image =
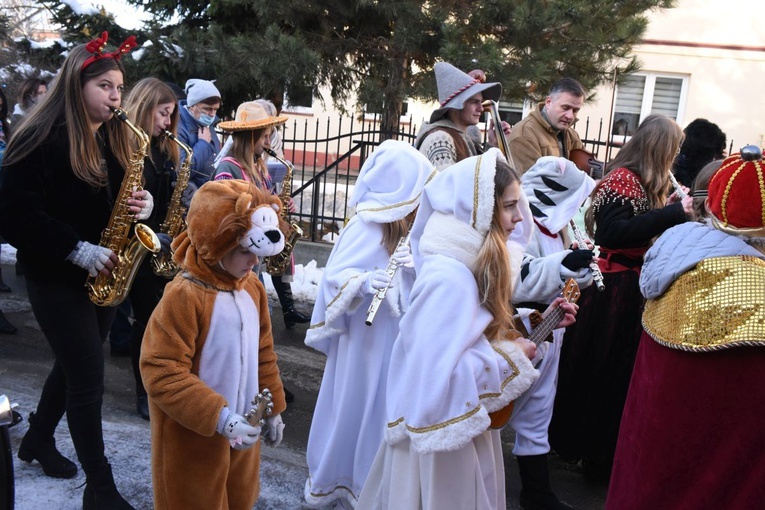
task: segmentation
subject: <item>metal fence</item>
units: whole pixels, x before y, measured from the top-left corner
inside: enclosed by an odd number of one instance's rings
[[[418,128],[410,117],[397,132],[385,133],[380,130],[378,116],[367,116],[361,119],[339,117],[335,123],[329,118],[324,126],[317,120],[293,120],[287,124],[283,138],[285,157],[294,164],[292,192],[297,211],[292,216],[292,221],[298,221],[304,231],[304,237],[313,241],[327,240],[339,231],[352,213],[348,204],[351,197],[358,172],[366,159],[384,139],[392,138],[413,143]]]
[[[303,229],[304,238],[314,241],[329,240],[338,233],[353,212],[348,205],[358,172],[366,159],[383,140],[392,138],[413,143],[419,128],[410,118],[401,124],[399,131],[390,134],[380,131],[379,117],[368,115],[361,119],[338,117],[336,121],[328,119],[323,126],[319,120],[304,119],[300,120],[294,119],[286,125],[283,137],[285,157],[294,164],[292,194],[297,210],[292,216],[293,221],[297,221]],[[582,137],[585,149],[593,153],[598,160],[609,161],[627,140],[612,139],[606,144],[606,133],[608,129],[603,120],[593,121],[589,117],[579,120],[578,130]],[[485,138],[488,131],[488,125],[483,123],[481,127]],[[731,140],[730,153],[734,146]]]

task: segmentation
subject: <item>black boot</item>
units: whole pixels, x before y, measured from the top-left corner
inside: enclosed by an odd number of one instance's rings
[[[3,280],[2,277],[2,269],[0,269],[0,292],[8,293],[13,291],[12,290]]]
[[[26,462],[38,461],[42,467],[45,474],[50,477],[59,478],[71,478],[75,476],[77,472],[77,467],[73,462],[62,455],[57,449],[55,444],[55,440],[52,436],[48,437],[43,437],[39,430],[39,426],[35,425],[36,418],[35,414],[31,413],[29,419],[30,428],[23,438],[19,448],[18,455],[19,459]]]
[[[107,463],[104,467],[92,474],[88,474],[86,478],[86,486],[83,495],[83,510],[135,510],[120,494],[117,489],[112,474],[111,466]]]
[[[525,456],[518,456],[517,458],[522,485],[520,496],[520,505],[523,510],[572,510],[572,507],[560,502],[552,491],[550,485],[549,472],[546,453],[541,455]]]
[[[302,324],[310,322],[310,317],[303,314],[295,309],[293,306],[284,311],[283,315],[286,329],[293,328],[294,324],[298,323]]]
[[[15,334],[18,330],[5,316],[4,314],[0,309],[0,333],[5,334]]]
[[[140,417],[148,421],[150,420],[148,400],[148,396],[144,394],[137,397],[136,406],[137,411]]]
[[[283,275],[272,276],[272,281],[283,312],[285,327],[288,329],[292,328],[296,323],[304,324],[310,322],[310,317],[298,312],[294,307],[294,302],[290,283],[283,281]]]

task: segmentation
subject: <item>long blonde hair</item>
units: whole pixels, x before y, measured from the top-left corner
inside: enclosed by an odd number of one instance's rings
[[[262,189],[264,185],[260,174],[254,166],[259,165],[265,176],[268,171],[263,159],[254,153],[256,140],[259,140],[266,128],[249,131],[237,131],[232,134],[233,140],[230,153],[232,158],[236,159],[243,168],[251,182],[255,183],[257,187]]]
[[[506,188],[514,182],[519,183],[519,178],[513,168],[503,161],[498,160],[496,164],[496,170],[494,178],[495,192],[495,203],[490,229],[485,238],[477,257],[475,268],[473,272],[482,303],[492,314],[493,319],[484,331],[488,339],[503,339],[510,338],[510,331],[514,329],[513,315],[514,309],[511,304],[512,292],[512,285],[509,253],[507,247],[507,234],[500,222],[501,198]]]
[[[406,236],[414,220],[414,216],[416,215],[416,209],[403,218],[389,223],[383,224],[383,237],[381,243],[386,249],[388,255],[392,255],[402,237]]]
[[[161,104],[171,103],[176,105],[171,114],[171,125],[166,129],[176,136],[179,116],[179,112],[174,93],[170,87],[160,80],[151,77],[140,80],[131,90],[124,102],[125,108],[131,120],[151,137],[154,129],[156,108]],[[160,135],[156,142],[161,152],[168,156],[177,169],[179,162],[179,149],[177,144],[171,141],[164,136]],[[130,153],[137,147],[137,140],[132,136]]]
[[[649,115],[639,126],[635,133],[619,152],[616,157],[607,164],[607,173],[618,168],[626,168],[638,176],[645,191],[651,209],[657,209],[663,207],[666,202],[666,197],[671,185],[669,177],[673,163],[683,139],[683,133],[681,127],[672,119],[664,115]],[[594,235],[595,226],[594,211],[591,205],[585,212],[585,225],[590,235]],[[591,192],[591,199],[598,194],[603,181]]]
[[[69,155],[71,168],[76,177],[95,187],[103,187],[107,181],[107,173],[101,164],[102,158],[98,143],[86,111],[83,94],[83,88],[86,83],[99,77],[106,72],[116,70],[124,74],[124,68],[121,62],[112,58],[104,58],[97,60],[82,70],[82,65],[91,54],[83,44],[73,49],[66,58],[57,76],[40,102],[25,118],[15,131],[7,149],[4,163],[12,164],[25,158],[47,140],[53,128],[65,124],[70,148]],[[127,169],[130,153],[114,141],[120,139],[125,139],[131,135],[123,124],[115,117],[105,123],[108,142],[119,162]]]

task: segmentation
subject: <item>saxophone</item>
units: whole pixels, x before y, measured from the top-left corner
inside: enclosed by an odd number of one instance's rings
[[[265,257],[266,271],[269,274],[275,276],[284,274],[287,270],[290,264],[290,258],[295,246],[297,242],[304,233],[297,223],[292,222],[289,226],[289,231],[285,236],[285,247],[281,252],[273,256]],[[287,222],[289,211],[288,204],[291,197],[291,184],[294,165],[279,157],[273,150],[265,148],[265,152],[287,167],[287,171],[283,183],[282,189],[279,195],[282,205],[280,212],[280,216]]]
[[[169,203],[166,216],[160,227],[160,232],[165,233],[174,238],[186,228],[184,217],[185,209],[181,203],[181,197],[189,182],[192,157],[192,149],[167,130],[161,132],[165,137],[174,142],[185,152],[186,156],[178,172],[176,184]],[[151,260],[154,273],[169,279],[175,276],[179,270],[178,265],[172,261],[172,255],[161,253]]]
[[[149,146],[149,136],[129,120],[125,111],[120,108],[113,108],[114,115],[134,132],[139,141],[139,147],[131,156],[108,225],[102,233],[99,245],[110,249],[118,258],[118,262],[109,277],[99,273],[96,277],[89,276],[86,285],[90,300],[98,306],[117,306],[126,298],[141,262],[148,252],[157,253],[160,249],[159,239],[149,227],[141,223],[135,223],[134,236],[130,237],[131,228],[135,220],[128,204],[134,190],[141,190],[143,176],[144,162]]]

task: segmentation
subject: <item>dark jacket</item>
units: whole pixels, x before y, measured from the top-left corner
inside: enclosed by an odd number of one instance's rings
[[[198,138],[198,131],[200,127],[196,120],[186,108],[186,99],[179,102],[180,119],[178,130],[178,139],[191,147],[193,152],[190,181],[200,187],[206,182],[211,180],[214,170],[213,163],[217,154],[221,148],[220,141],[211,125],[211,143]]]
[[[66,260],[80,240],[98,244],[111,215],[113,199],[117,195],[124,176],[124,170],[109,149],[104,150],[110,185],[96,188],[77,178],[71,169],[66,125],[56,125],[47,140],[25,158],[10,165],[4,164],[0,173],[0,234],[17,249],[17,258],[24,265],[26,278],[51,283],[56,282],[84,288],[88,273]]]

